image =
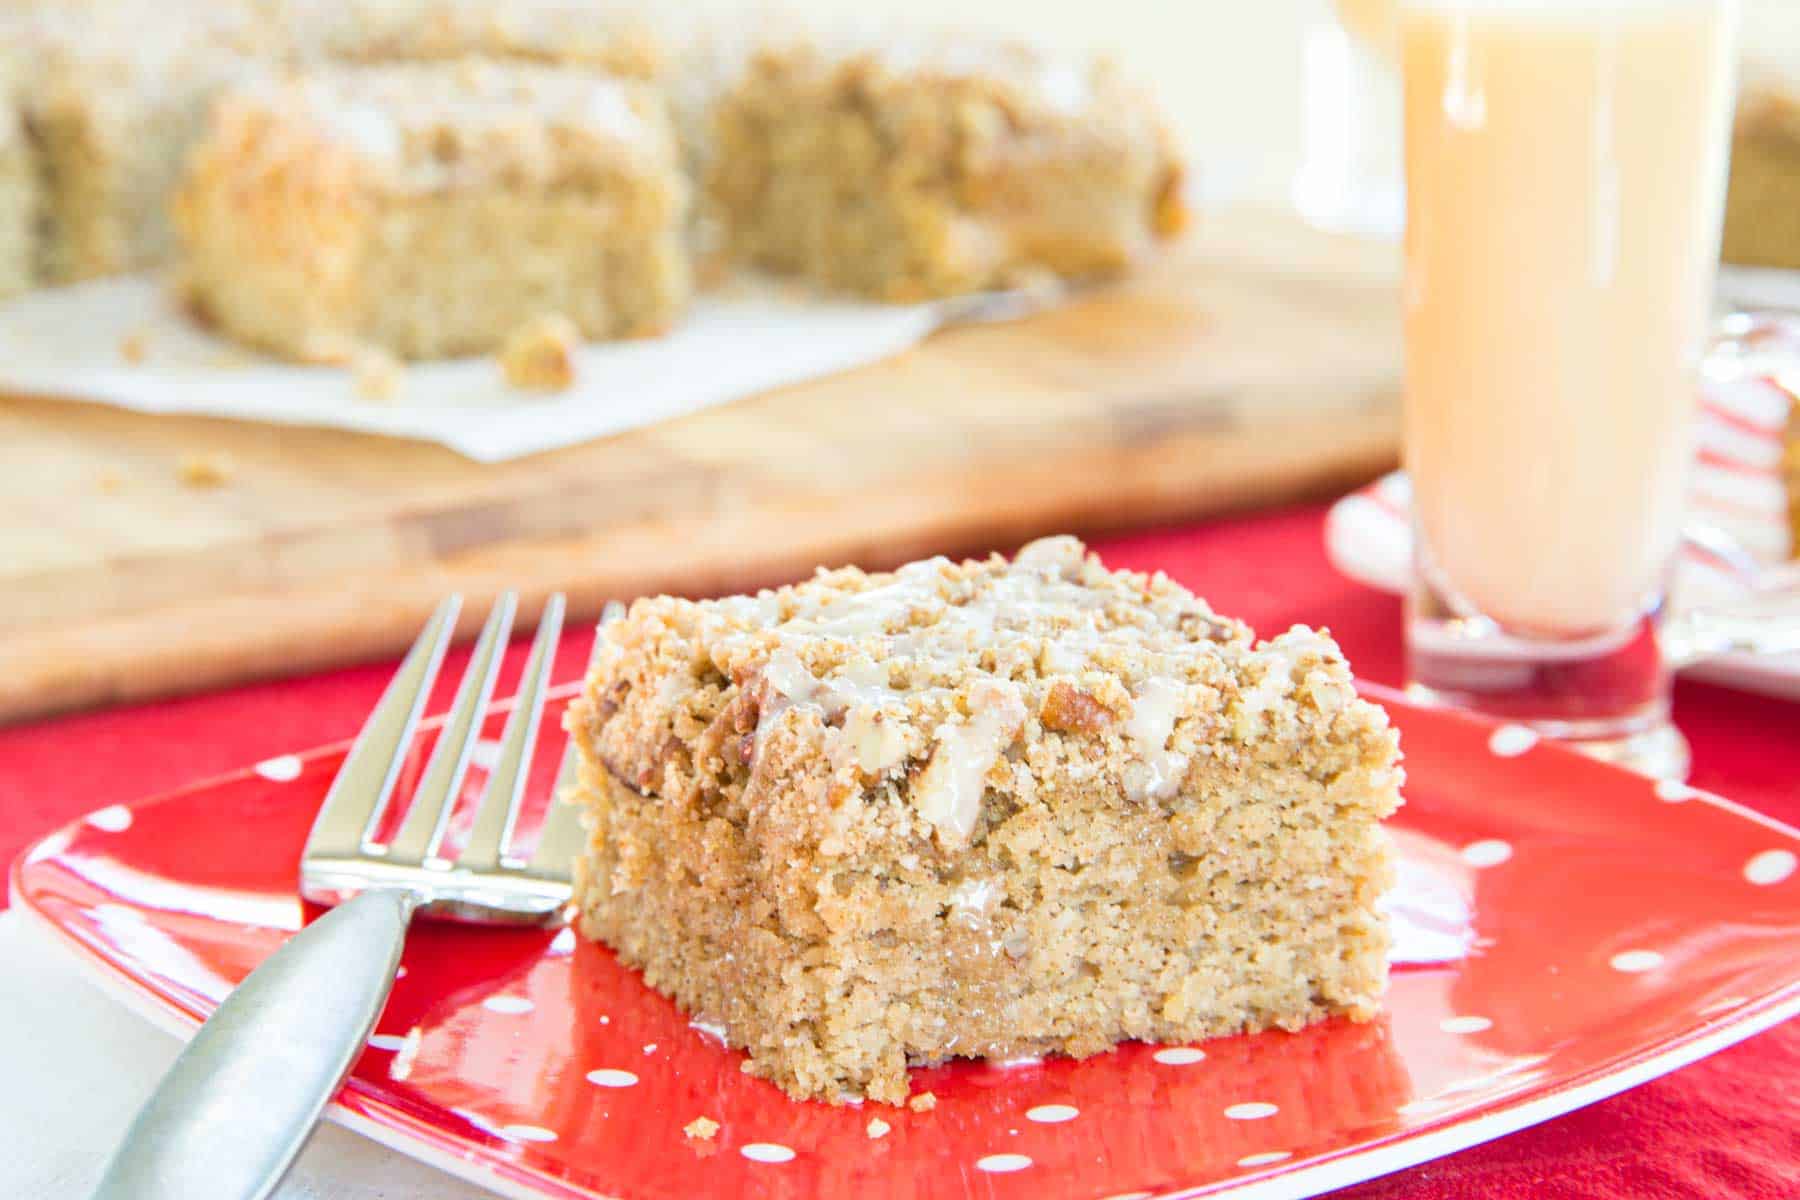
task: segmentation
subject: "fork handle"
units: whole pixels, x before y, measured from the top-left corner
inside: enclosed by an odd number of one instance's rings
[[[370,890],[337,907],[295,934],[232,992],[190,1041],[139,1113],[108,1166],[92,1200],[261,1200],[274,1190],[305,1143],[324,1108],[363,1049],[391,990],[415,898],[402,892]]]

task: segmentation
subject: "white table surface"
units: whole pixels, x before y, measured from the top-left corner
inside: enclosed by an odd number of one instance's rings
[[[97,1181],[109,1153],[180,1047],[177,1041],[114,1002],[82,977],[68,953],[14,911],[0,917],[0,1066],[0,1197],[39,1200],[85,1197]],[[327,1122],[321,1128],[276,1196],[280,1200],[479,1200],[492,1194],[425,1166]]]

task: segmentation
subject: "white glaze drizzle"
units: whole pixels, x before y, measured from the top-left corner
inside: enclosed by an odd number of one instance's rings
[[[972,714],[964,723],[945,722],[935,731],[937,746],[913,790],[914,802],[921,816],[935,827],[940,840],[952,845],[966,844],[978,819],[987,776],[1026,719],[1026,711],[1018,687],[1010,682],[988,681],[971,695]]]
[[[992,879],[965,879],[953,889],[950,898],[950,922],[971,930],[980,931],[988,928],[992,911],[999,898],[999,888]]]
[[[1160,799],[1172,794],[1179,786],[1187,768],[1188,756],[1170,750],[1167,745],[1186,700],[1186,689],[1178,680],[1153,676],[1143,683],[1123,730],[1148,768],[1148,776],[1133,799]]]
[[[1012,562],[972,583],[952,576],[949,560],[939,557],[908,564],[874,585],[858,592],[760,594],[719,603],[718,613],[755,625],[718,638],[726,658],[767,649],[758,739],[790,708],[807,705],[833,725],[832,762],[876,776],[929,749],[930,759],[911,791],[918,811],[947,843],[964,842],[977,824],[986,777],[1027,718],[1020,685],[982,672],[970,686],[961,667],[1018,634],[1037,639],[1037,667],[1044,674],[1081,674],[1112,648],[1133,647],[1153,673],[1136,687],[1130,716],[1121,729],[1142,762],[1126,781],[1135,799],[1162,798],[1178,788],[1189,759],[1167,745],[1190,695],[1180,637],[1170,638],[1189,608],[1120,605],[1118,595],[1084,582],[1085,549],[1073,538],[1049,538],[1025,547]],[[1234,706],[1240,730],[1294,692],[1297,670],[1310,659],[1335,660],[1335,647],[1327,638],[1299,626],[1258,648],[1222,643],[1220,651],[1246,681]],[[927,738],[909,724],[906,709],[923,697],[942,697],[971,716],[940,722]],[[844,642],[854,643],[855,655],[822,678],[806,666],[813,646],[835,642],[827,657],[841,659]],[[1333,681],[1314,666],[1302,685],[1317,692]],[[1334,694],[1320,697],[1322,709],[1342,701]]]

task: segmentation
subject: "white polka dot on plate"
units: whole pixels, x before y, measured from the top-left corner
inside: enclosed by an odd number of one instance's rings
[[[86,817],[86,823],[94,828],[107,832],[116,833],[123,832],[131,827],[134,818],[130,810],[122,805],[112,805],[93,812]]]
[[[1079,1114],[1079,1110],[1074,1106],[1059,1104],[1047,1104],[1033,1107],[1026,1112],[1027,1119],[1037,1123],[1050,1124],[1062,1123],[1075,1119]]]
[[[406,1040],[403,1035],[381,1034],[373,1034],[367,1040],[367,1044],[374,1049],[387,1052],[398,1052],[405,1046]]]
[[[482,1007],[492,1012],[508,1015],[517,1015],[532,1012],[535,1007],[534,1002],[525,997],[503,994],[496,994],[486,997],[482,1002]]]
[[[1464,862],[1473,867],[1482,868],[1497,866],[1506,862],[1512,857],[1513,851],[1512,847],[1508,842],[1498,839],[1485,839],[1468,844],[1461,849],[1460,855]]]
[[[275,782],[290,782],[298,778],[302,769],[301,759],[296,755],[288,754],[270,758],[257,763],[253,768],[254,774]]]
[[[1492,1020],[1483,1016],[1466,1015],[1446,1017],[1439,1022],[1439,1027],[1442,1032],[1459,1035],[1472,1034],[1482,1032],[1492,1027]]]
[[[1229,1106],[1223,1111],[1226,1117],[1235,1120],[1252,1120],[1263,1119],[1273,1115],[1279,1110],[1277,1105],[1265,1102],[1244,1102]]]
[[[1610,960],[1610,966],[1617,971],[1630,974],[1644,973],[1658,969],[1665,962],[1661,953],[1651,950],[1630,950],[1614,954]]]
[[[1784,849],[1771,849],[1759,853],[1748,860],[1743,869],[1743,876],[1750,883],[1761,886],[1770,886],[1781,882],[1792,876],[1800,863],[1794,852]]]
[[[622,1088],[634,1086],[638,1083],[638,1077],[629,1071],[619,1069],[603,1068],[588,1072],[585,1077],[589,1082],[601,1087],[614,1088]]]
[[[779,1144],[758,1142],[746,1144],[740,1148],[740,1154],[745,1158],[758,1163],[777,1164],[788,1162],[795,1158],[795,1151],[788,1147]]]
[[[1665,802],[1674,803],[1684,802],[1693,799],[1698,793],[1696,789],[1681,780],[1665,779],[1657,782],[1654,787],[1654,792],[1657,797]]]
[[[1507,724],[1495,729],[1490,736],[1488,743],[1490,751],[1498,757],[1516,757],[1525,753],[1535,746],[1539,740],[1539,735],[1533,730],[1525,726],[1514,724]]]
[[[544,1143],[557,1141],[557,1134],[553,1131],[539,1126],[527,1124],[510,1124],[501,1127],[499,1131],[503,1136],[513,1140],[528,1142]]]
[[[1203,1050],[1191,1047],[1167,1047],[1156,1051],[1153,1055],[1154,1060],[1162,1064],[1175,1066],[1190,1065],[1204,1060],[1206,1056]]]
[[[996,1173],[1008,1173],[1023,1170],[1033,1165],[1033,1160],[1026,1155],[1013,1153],[1002,1153],[985,1156],[976,1162],[977,1168],[985,1172]]]
[[[1267,1165],[1283,1161],[1291,1157],[1291,1152],[1285,1151],[1272,1151],[1247,1155],[1236,1161],[1239,1167],[1247,1168]]]

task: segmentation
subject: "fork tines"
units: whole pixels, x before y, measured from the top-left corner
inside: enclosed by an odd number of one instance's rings
[[[331,905],[372,886],[404,889],[419,895],[419,911],[485,922],[539,922],[557,919],[569,896],[569,868],[580,842],[580,827],[555,798],[536,851],[528,862],[508,855],[538,734],[548,680],[563,622],[564,596],[554,593],[545,604],[494,764],[479,800],[468,841],[454,861],[444,857],[444,835],[484,722],[518,606],[517,595],[508,591],[499,598],[481,631],[453,703],[398,831],[385,844],[376,840],[394,794],[402,766],[456,626],[462,598],[452,595],[438,606],[357,737],[327,795],[308,840],[302,862],[302,894],[310,900]],[[569,775],[573,764],[565,757],[562,774]]]

